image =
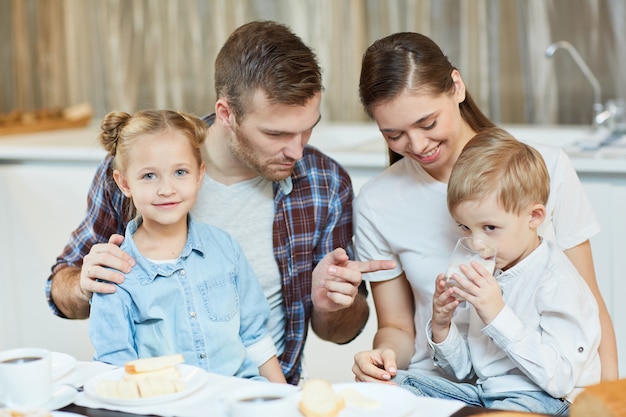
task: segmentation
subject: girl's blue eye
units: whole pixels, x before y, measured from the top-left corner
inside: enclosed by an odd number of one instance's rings
[[[178,176],[183,176],[187,174],[188,172],[188,171],[184,169],[180,169],[176,171],[175,175]]]
[[[153,179],[155,178],[155,174],[153,173],[146,173],[148,174],[144,174],[143,178],[149,180]]]

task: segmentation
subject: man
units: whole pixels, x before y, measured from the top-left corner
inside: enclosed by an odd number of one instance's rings
[[[369,311],[361,283],[361,273],[395,267],[392,261],[355,262],[348,260],[352,250],[352,207],[353,191],[348,174],[335,162],[307,144],[314,127],[320,120],[321,72],[314,53],[285,26],[272,22],[253,22],[242,26],[231,35],[218,54],[215,66],[215,84],[217,95],[215,113],[204,118],[211,127],[202,152],[206,168],[206,175],[193,214],[197,220],[223,228],[238,240],[258,277],[271,306],[270,330],[277,347],[282,368],[288,382],[298,384],[301,370],[301,358],[309,324],[322,339],[344,344],[356,337],[366,323]],[[127,208],[131,203],[117,189],[111,175],[111,160],[107,157],[98,168],[89,193],[87,214],[53,267],[47,286],[48,301],[57,315],[70,318],[86,318],[89,314],[89,301],[93,292],[108,293],[115,291],[114,283],[119,283],[134,264],[133,260],[119,248],[128,221]]]

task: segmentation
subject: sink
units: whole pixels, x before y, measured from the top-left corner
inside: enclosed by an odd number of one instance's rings
[[[519,140],[526,142],[532,142],[556,146],[566,149],[571,148],[582,142],[589,140],[593,135],[593,131],[591,127],[586,125],[540,125],[518,124],[505,124],[500,126],[506,130]]]

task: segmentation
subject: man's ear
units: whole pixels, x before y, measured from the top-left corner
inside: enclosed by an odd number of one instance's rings
[[[537,229],[544,221],[546,216],[546,207],[542,204],[534,204],[531,208],[529,227],[533,229]]]
[[[221,98],[216,101],[215,109],[216,119],[224,126],[228,128],[232,128],[232,125],[234,121],[234,115],[231,110],[228,102],[225,98]]]
[[[131,198],[132,194],[130,188],[126,179],[118,170],[114,170],[113,175],[113,177],[120,190],[121,190],[126,197]]]

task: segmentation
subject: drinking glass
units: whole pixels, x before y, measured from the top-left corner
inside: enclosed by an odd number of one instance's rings
[[[447,289],[451,286],[460,287],[453,274],[464,275],[460,269],[460,265],[466,265],[469,267],[471,261],[476,261],[487,269],[492,275],[495,269],[496,249],[484,241],[470,237],[462,237],[457,242],[454,250],[451,256],[448,267],[445,274],[445,278],[447,283]]]

